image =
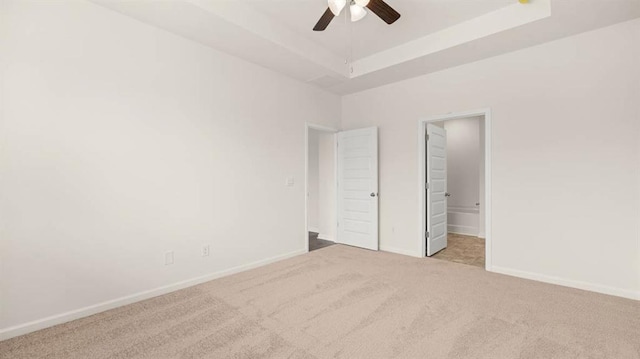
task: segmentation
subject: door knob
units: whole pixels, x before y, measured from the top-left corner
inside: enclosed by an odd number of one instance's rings
[[[376,195],[376,194],[372,192],[370,195],[371,197],[375,197]]]
[[[445,197],[449,197],[452,195],[450,193],[446,192],[445,195]]]

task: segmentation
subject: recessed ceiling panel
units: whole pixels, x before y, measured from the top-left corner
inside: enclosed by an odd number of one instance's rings
[[[346,59],[356,60],[393,47],[474,18],[515,3],[517,0],[385,0],[401,14],[401,19],[389,26],[369,11],[365,18],[355,23],[348,22],[346,7],[341,15],[333,20],[325,31],[315,32],[311,30],[327,7],[327,0],[234,0],[252,7],[293,30],[328,49],[337,55]]]

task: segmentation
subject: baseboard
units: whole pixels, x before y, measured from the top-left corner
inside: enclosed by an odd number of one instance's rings
[[[589,291],[636,300],[640,300],[640,291],[636,291],[612,287],[591,283],[571,280],[529,272],[506,268],[493,265],[490,271],[511,276],[533,280],[553,284]]]
[[[448,233],[453,233],[463,235],[474,236],[478,236],[479,231],[477,227],[454,225],[449,224],[448,227]]]
[[[447,212],[450,213],[458,213],[471,214],[478,215],[480,211],[479,207],[474,205],[470,206],[448,206],[447,208]]]
[[[219,278],[259,267],[289,258],[306,253],[306,250],[298,250],[286,254],[277,256],[238,266],[168,285],[145,291],[78,309],[11,327],[0,329],[0,341],[4,340],[71,321],[119,307],[137,302],[186,288]]]
[[[320,233],[317,238],[323,240],[325,240],[335,242],[335,238],[331,236],[325,235],[321,233]]]
[[[308,232],[319,233],[319,229],[317,227],[313,227],[309,226],[308,228]]]
[[[404,249],[397,248],[385,246],[380,246],[379,248],[381,252],[382,251],[394,253],[408,256],[421,258],[422,256],[418,253]]]

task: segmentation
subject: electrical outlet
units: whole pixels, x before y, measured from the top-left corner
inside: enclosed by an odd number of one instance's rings
[[[165,253],[165,265],[172,265],[174,262],[174,252],[172,251],[170,251]]]
[[[205,257],[210,255],[210,249],[209,245],[206,245],[202,247],[202,256]]]
[[[287,177],[285,180],[285,185],[288,187],[292,187],[294,184],[294,178],[292,177]]]

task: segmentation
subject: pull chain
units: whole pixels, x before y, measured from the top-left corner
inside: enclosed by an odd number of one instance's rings
[[[345,64],[349,69],[350,65],[350,60],[349,49],[347,48],[347,53],[345,53]],[[348,4],[344,7],[347,8],[344,12],[345,13],[344,20],[345,27],[349,26],[348,21],[348,16],[347,12],[351,10],[348,9]],[[348,39],[347,40],[347,47],[350,47],[349,46]]]
[[[345,12],[345,27],[348,27],[348,33],[349,31],[347,42],[347,47],[348,47],[345,61],[345,65],[347,65],[349,73],[353,73],[353,22],[349,21],[351,13],[351,1],[348,1],[348,3],[345,7],[347,8]]]
[[[350,64],[349,68],[351,75],[353,72],[353,22],[350,22],[349,27],[350,25],[349,52],[350,50],[349,58]],[[351,8],[349,8],[350,13],[351,12]]]

